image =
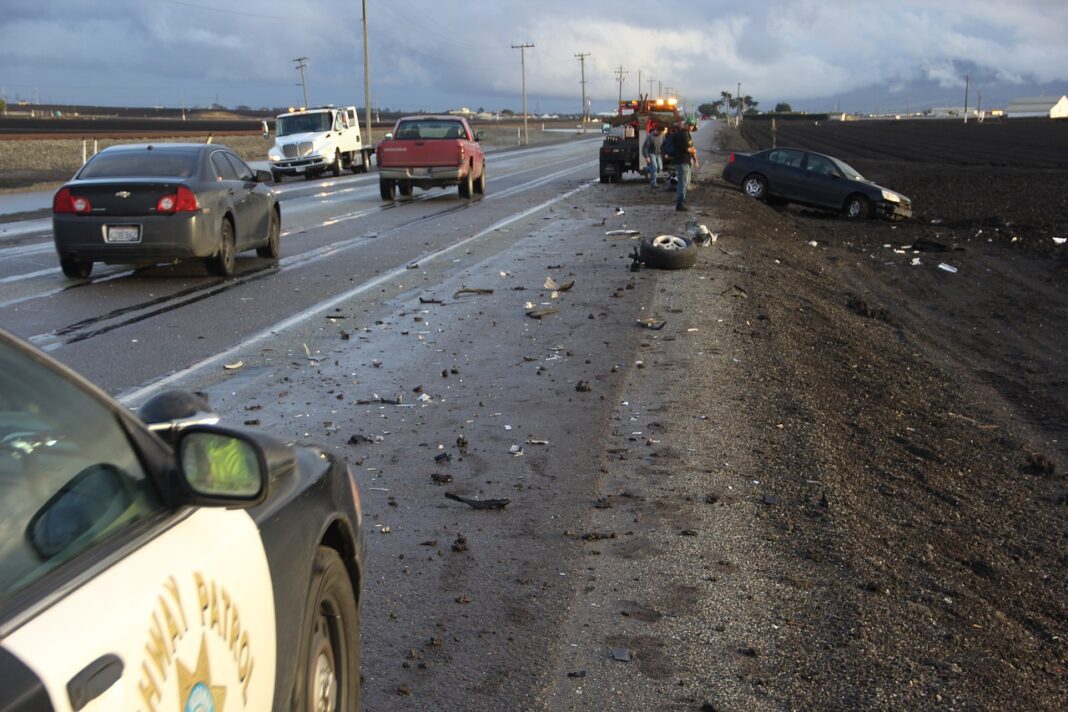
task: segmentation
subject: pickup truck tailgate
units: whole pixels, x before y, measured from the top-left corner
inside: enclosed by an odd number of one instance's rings
[[[377,149],[377,159],[379,166],[392,167],[456,166],[459,162],[460,154],[460,141],[453,139],[395,140],[387,141]]]

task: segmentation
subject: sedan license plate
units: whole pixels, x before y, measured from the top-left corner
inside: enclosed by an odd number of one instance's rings
[[[106,241],[112,243],[133,243],[140,242],[140,226],[136,225],[124,225],[122,226],[107,226],[106,231]]]

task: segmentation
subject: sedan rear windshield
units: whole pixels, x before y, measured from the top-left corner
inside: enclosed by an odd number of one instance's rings
[[[133,177],[162,177],[189,178],[196,171],[197,154],[192,152],[145,151],[131,152],[100,153],[89,161],[77,176],[79,179]]]

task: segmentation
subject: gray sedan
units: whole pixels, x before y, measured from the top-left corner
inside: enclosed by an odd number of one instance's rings
[[[254,247],[261,258],[277,259],[280,252],[280,207],[270,187],[270,172],[254,171],[227,147],[216,144],[138,144],[114,146],[103,150],[87,162],[72,179],[57,192],[53,201],[53,228],[55,244],[63,272],[69,277],[88,278],[95,261],[110,263],[154,263],[201,257],[211,273],[227,277],[234,272],[236,254]]]

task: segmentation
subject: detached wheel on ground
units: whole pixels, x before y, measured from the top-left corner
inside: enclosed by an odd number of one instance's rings
[[[209,272],[215,275],[226,277],[231,276],[234,272],[236,256],[235,249],[235,242],[233,225],[229,219],[223,218],[220,230],[220,243],[218,255],[206,259],[206,266]]]
[[[279,214],[272,210],[270,213],[267,240],[263,246],[257,248],[257,255],[262,258],[277,260],[280,254],[280,221]]]
[[[767,196],[767,182],[765,178],[758,174],[751,174],[745,178],[742,185],[744,193],[750,197],[759,200],[764,200]]]
[[[458,186],[458,193],[461,198],[471,198],[474,191],[474,183],[472,174],[473,170],[470,166],[464,179],[462,179]]]
[[[476,194],[483,195],[486,191],[486,168],[484,160],[481,167],[480,177],[474,184],[474,191]]]
[[[851,195],[846,201],[843,211],[846,218],[852,220],[863,220],[869,218],[871,211],[871,205],[869,200],[865,197],[861,195]]]
[[[396,184],[394,180],[380,179],[380,196],[385,201],[392,201],[395,199],[396,189]]]
[[[696,263],[697,253],[697,248],[694,242],[690,239],[678,236],[665,234],[650,238],[643,238],[639,247],[639,259],[648,267],[660,269],[683,269],[691,267]]]
[[[320,546],[313,564],[313,579],[304,618],[303,649],[301,656],[302,688],[295,708],[311,712],[342,712],[359,709],[360,684],[359,617],[354,589],[343,562],[335,550]]]
[[[93,265],[92,261],[74,259],[69,257],[60,259],[61,269],[65,276],[72,278],[84,279],[89,277],[92,271]]]

